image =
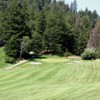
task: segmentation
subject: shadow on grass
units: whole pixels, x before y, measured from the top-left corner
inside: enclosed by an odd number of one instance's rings
[[[40,55],[34,54],[36,55],[31,55],[33,56],[29,59],[27,60],[32,61],[36,61],[38,59],[46,59],[48,58],[44,55]]]

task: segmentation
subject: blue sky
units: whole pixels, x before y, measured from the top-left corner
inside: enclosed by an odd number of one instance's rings
[[[95,10],[96,10],[99,15],[100,15],[100,0],[77,0],[78,6],[78,10],[82,9],[83,11],[87,6],[88,9],[92,11]],[[75,1],[73,0],[65,0],[65,2],[70,4],[72,1]]]

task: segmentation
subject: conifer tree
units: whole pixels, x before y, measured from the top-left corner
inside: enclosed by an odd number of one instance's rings
[[[24,3],[22,3],[14,1],[15,2],[12,2],[8,9],[7,8],[5,19],[6,19],[4,25],[3,35],[5,43],[6,43],[5,48],[6,48],[5,51],[6,55],[10,57],[17,58],[19,58],[19,53],[22,40],[23,36],[27,36],[31,37],[31,33],[29,28],[27,24],[28,17],[27,10]],[[15,43],[16,45],[13,44]]]

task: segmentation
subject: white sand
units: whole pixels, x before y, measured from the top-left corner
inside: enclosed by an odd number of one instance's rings
[[[43,64],[39,62],[32,62],[29,64],[38,65]]]

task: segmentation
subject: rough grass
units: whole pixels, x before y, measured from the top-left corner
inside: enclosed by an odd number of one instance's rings
[[[30,61],[14,68],[8,70],[4,70],[0,71],[0,100],[100,100],[100,60],[90,61],[82,61],[79,59],[67,59],[62,57],[52,56],[46,56],[41,59],[38,59],[35,61],[43,63],[40,65],[34,65],[30,64],[34,61]],[[76,60],[83,63],[77,63],[75,62]]]
[[[7,66],[10,66],[12,64],[5,63],[4,59],[5,57],[4,50],[3,46],[2,49],[0,46],[0,68],[3,68]]]

